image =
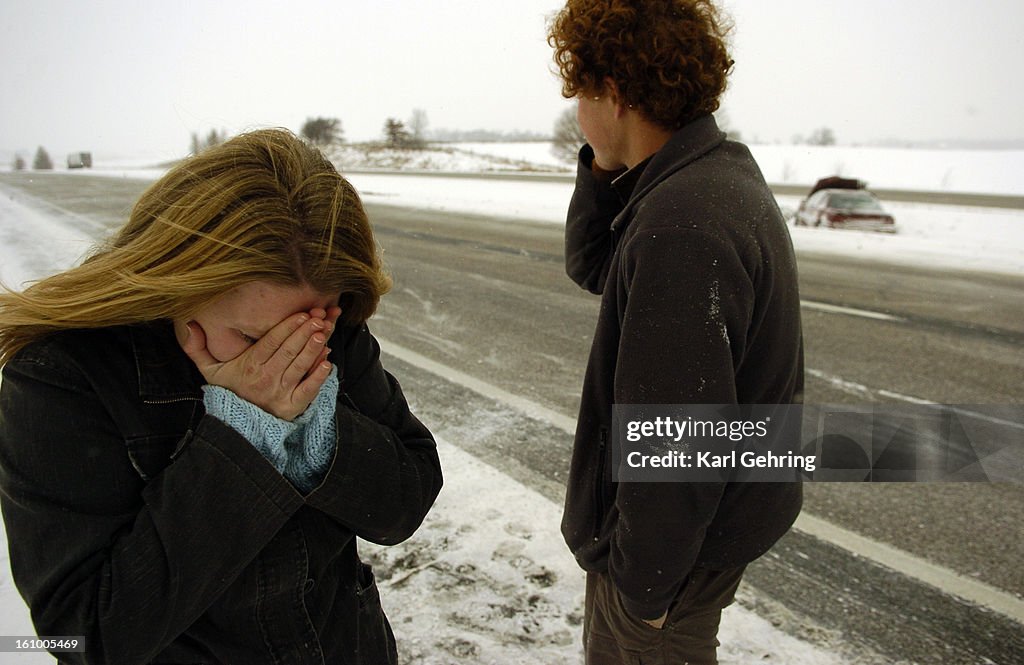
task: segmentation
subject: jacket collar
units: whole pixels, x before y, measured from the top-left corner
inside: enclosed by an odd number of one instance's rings
[[[163,320],[151,323],[129,326],[129,330],[136,364],[140,397],[154,399],[202,399],[201,387],[205,381],[192,361],[183,351],[177,341],[171,321]]]
[[[642,175],[646,168],[655,156],[653,154],[615,179],[611,184],[617,194],[624,205],[628,203]]]
[[[713,116],[709,114],[697,119],[678,130],[669,139],[650,159],[632,190],[631,196],[624,209],[611,224],[612,230],[617,230],[627,225],[633,216],[633,208],[648,192],[677,171],[719,146],[726,138],[724,133],[719,129]]]

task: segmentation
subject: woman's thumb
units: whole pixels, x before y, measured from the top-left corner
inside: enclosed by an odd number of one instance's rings
[[[181,346],[185,352],[195,363],[201,371],[206,367],[217,362],[208,351],[206,347],[206,340],[204,330],[194,321],[189,321],[186,325],[186,336]]]

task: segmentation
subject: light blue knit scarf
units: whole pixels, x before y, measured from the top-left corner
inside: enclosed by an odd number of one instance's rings
[[[251,443],[263,456],[303,494],[307,494],[321,482],[333,459],[336,445],[336,427],[334,418],[339,385],[336,365],[314,400],[304,413],[291,422],[278,418],[223,387],[211,385],[203,386],[205,408],[208,414],[221,420],[234,429]]]

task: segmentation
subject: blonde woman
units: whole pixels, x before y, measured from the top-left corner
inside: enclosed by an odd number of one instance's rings
[[[17,292],[0,291],[0,494],[13,574],[40,636],[83,635],[85,653],[59,653],[62,663],[136,663],[394,663],[396,647],[369,568],[359,560],[355,537],[390,545],[411,536],[421,522],[443,483],[431,433],[411,414],[397,381],[381,367],[378,345],[364,324],[389,286],[360,198],[348,182],[317,152],[283,129],[247,133],[179,164],[146,191],[112,242],[80,265]]]

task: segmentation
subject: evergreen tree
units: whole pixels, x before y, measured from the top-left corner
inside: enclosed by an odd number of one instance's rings
[[[394,118],[388,118],[385,124],[384,131],[387,144],[390,148],[400,149],[408,147],[410,142],[410,135],[402,122]]]
[[[38,170],[53,170],[53,162],[45,149],[40,145],[35,155],[33,163],[33,169]]]
[[[198,154],[207,148],[218,145],[226,141],[228,133],[224,130],[211,129],[204,140],[195,132],[191,132],[190,147],[190,154],[194,155]]]
[[[206,142],[204,147],[209,148],[223,143],[226,139],[226,133],[223,129],[219,132],[215,129],[211,129],[207,136]]]

